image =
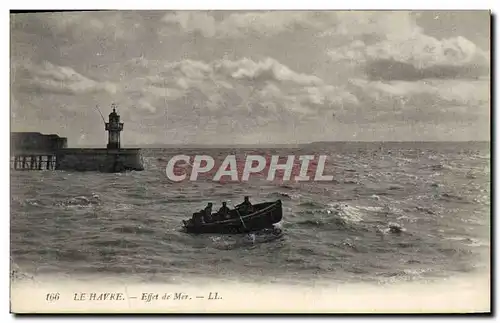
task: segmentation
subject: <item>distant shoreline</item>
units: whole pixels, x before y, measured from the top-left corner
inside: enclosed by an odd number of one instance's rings
[[[122,148],[158,149],[176,148],[191,149],[232,149],[255,148],[299,148],[320,145],[360,145],[358,144],[367,145],[367,144],[374,145],[403,145],[426,144],[435,144],[439,145],[452,144],[454,145],[459,144],[490,144],[492,141],[319,141],[317,142],[290,144],[242,144],[220,145],[186,144],[188,145],[178,144],[152,144],[123,146]],[[94,145],[87,146],[72,146],[75,148],[102,148],[102,146]]]

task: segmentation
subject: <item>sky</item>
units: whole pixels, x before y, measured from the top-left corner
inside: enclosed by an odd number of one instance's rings
[[[150,144],[291,144],[318,141],[449,141],[490,140],[490,16],[488,11],[139,11],[102,11],[97,12],[30,13],[10,14],[11,43],[11,131],[35,131],[68,137],[68,146],[105,145],[108,138],[96,105],[107,118],[114,102],[124,124],[121,143],[126,146]]]

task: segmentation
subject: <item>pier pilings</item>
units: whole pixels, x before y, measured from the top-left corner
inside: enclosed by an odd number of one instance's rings
[[[14,154],[11,158],[10,162],[11,166],[10,168],[16,170],[56,170],[56,155],[52,154],[42,154],[38,153],[36,154]]]

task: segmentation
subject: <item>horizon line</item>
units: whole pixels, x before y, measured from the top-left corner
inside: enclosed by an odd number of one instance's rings
[[[418,141],[420,140],[404,140],[400,141],[318,141],[302,143],[272,143],[250,144],[237,143],[233,144],[200,144],[196,143],[174,144],[165,144],[157,143],[145,144],[127,145],[123,145],[122,148],[138,148],[142,147],[153,148],[178,147],[191,147],[195,148],[200,147],[224,148],[229,147],[257,147],[280,146],[304,146],[318,144],[327,144],[350,143],[352,144],[357,143],[491,143],[491,140],[456,140],[450,141],[428,140]],[[102,145],[78,145],[72,147],[79,148],[92,148],[105,147]]]

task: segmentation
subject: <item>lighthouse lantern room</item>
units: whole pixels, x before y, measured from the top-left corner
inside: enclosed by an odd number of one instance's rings
[[[105,130],[108,131],[108,140],[107,149],[120,149],[120,133],[123,129],[123,123],[120,123],[120,116],[116,112],[116,105],[112,104],[113,111],[109,115],[109,122],[105,123]]]

